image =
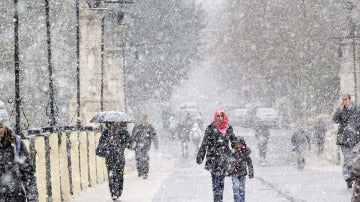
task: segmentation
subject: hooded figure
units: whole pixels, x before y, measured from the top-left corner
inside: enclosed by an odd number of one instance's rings
[[[250,179],[254,177],[254,171],[253,167],[252,160],[250,157],[251,150],[247,146],[245,140],[241,137],[236,137],[233,143],[232,142],[232,147],[233,149],[231,155],[231,169],[230,173],[232,180],[232,185],[234,202],[240,202],[245,201],[245,187],[246,177],[248,174]]]
[[[214,120],[211,124],[207,126],[201,145],[198,152],[196,162],[201,165],[206,155],[205,169],[211,171],[213,194],[214,198],[214,202],[223,201],[224,179],[227,172],[226,168],[231,151],[230,150],[229,143],[234,141],[235,137],[232,126],[228,124],[228,118],[223,109],[218,109],[215,113]]]
[[[0,100],[0,202],[22,202],[27,200],[29,202],[38,201],[38,192],[36,182],[35,174],[35,170],[30,159],[28,151],[26,147],[19,136],[16,136],[10,127],[8,119],[8,114],[3,104]]]

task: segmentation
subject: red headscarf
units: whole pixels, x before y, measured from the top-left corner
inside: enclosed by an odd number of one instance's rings
[[[225,110],[219,109],[217,109],[214,116],[214,123],[216,127],[222,134],[223,135],[225,136],[228,126],[228,118],[224,111]],[[222,114],[223,116],[223,121],[221,123],[217,123],[217,117],[216,119],[217,114]]]

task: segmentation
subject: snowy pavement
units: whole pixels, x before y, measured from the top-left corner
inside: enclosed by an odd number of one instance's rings
[[[320,156],[308,154],[306,158],[306,164],[305,169],[301,171],[297,171],[293,154],[289,150],[289,137],[273,133],[270,138],[267,161],[265,166],[259,166],[255,139],[252,134],[245,134],[245,138],[253,152],[252,156],[254,164],[255,174],[255,179],[246,179],[246,201],[250,202],[269,201],[281,202],[284,201],[336,202],[343,201],[350,201],[352,189],[347,189],[341,173],[341,166],[330,163],[322,159]],[[145,202],[149,201],[162,202],[189,202],[187,201],[205,202],[212,201],[211,180],[210,173],[204,169],[204,164],[196,165],[194,155],[185,160],[180,157],[180,146],[178,142],[162,141],[160,147],[159,151],[151,150],[150,171],[148,179],[144,179],[138,178],[135,170],[125,175],[123,193],[121,197],[118,201],[127,202]],[[107,183],[96,186],[84,191],[79,195],[72,198],[73,202],[89,201],[104,202],[111,201],[110,195]],[[232,197],[231,180],[228,176],[225,180],[224,201],[233,201]]]

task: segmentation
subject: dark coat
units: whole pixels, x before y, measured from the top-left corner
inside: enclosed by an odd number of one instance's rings
[[[230,161],[232,169],[230,173],[230,175],[241,176],[246,176],[249,172],[249,177],[253,177],[254,176],[254,172],[253,167],[252,160],[250,157],[251,150],[247,147],[244,148],[240,150],[233,149],[231,153],[231,161]]]
[[[20,150],[18,158],[16,158],[15,150],[16,151],[14,144],[6,143],[0,140],[0,202],[6,201],[13,202],[25,201],[24,194],[21,181],[23,182],[23,185],[27,192],[27,197],[29,202],[38,201],[38,192],[36,183],[35,170],[30,159],[28,150],[21,140],[20,145]],[[20,182],[19,175],[22,177]]]
[[[102,156],[106,158],[106,163],[110,165],[119,162],[124,163],[125,158],[124,153],[125,148],[131,149],[131,139],[129,134],[126,129],[121,129],[113,132],[109,129],[105,129],[107,130],[104,130],[100,138],[98,147],[96,153],[97,155]],[[112,137],[113,139],[113,143],[109,143],[109,142]]]
[[[339,124],[338,129],[336,145],[352,146],[356,145],[360,140],[359,134],[360,112],[358,107],[353,105],[350,108],[341,110],[339,109],[338,108],[333,116],[333,120],[334,122]]]
[[[214,123],[212,123],[205,129],[205,134],[198,152],[196,161],[200,165],[204,159],[206,154],[205,169],[212,171],[219,171],[223,173],[221,174],[226,174],[226,167],[228,163],[228,159],[231,153],[229,145],[230,141],[233,142],[235,138],[235,133],[234,135],[233,129],[231,125],[229,125],[224,137],[221,132],[217,129]]]
[[[156,133],[154,127],[150,124],[145,125],[143,124],[137,124],[133,129],[131,138],[133,142],[134,148],[136,152],[140,152],[145,153],[147,154],[150,150],[152,142],[154,142],[154,145],[157,150],[159,146],[159,145]]]
[[[317,143],[321,143],[324,140],[326,133],[327,130],[326,125],[323,121],[319,121],[315,124],[314,129],[314,131],[317,142]]]
[[[353,148],[349,161],[349,166],[348,164],[350,174],[354,177],[355,177],[353,192],[351,201],[353,202],[357,202],[360,201],[360,144],[358,144]]]
[[[267,143],[269,139],[270,134],[269,127],[267,126],[261,125],[263,126],[259,126],[255,128],[255,136],[258,142],[258,145],[261,147],[266,147]]]
[[[293,147],[293,151],[303,152],[304,151],[310,148],[310,135],[305,131],[298,130],[294,132],[291,138],[291,142]]]

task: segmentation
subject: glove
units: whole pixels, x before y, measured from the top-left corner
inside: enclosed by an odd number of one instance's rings
[[[255,177],[253,175],[249,175],[249,178],[252,179]]]

